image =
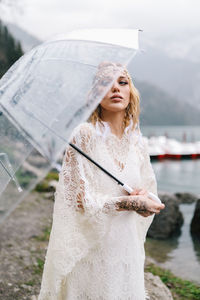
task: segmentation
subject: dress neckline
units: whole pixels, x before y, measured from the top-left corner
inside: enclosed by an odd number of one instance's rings
[[[121,173],[125,171],[127,164],[126,164],[131,147],[132,144],[136,145],[141,143],[141,138],[142,136],[138,126],[137,130],[132,130],[132,126],[133,122],[132,119],[130,123],[125,129],[121,138],[120,138],[112,132],[109,123],[104,121],[97,121],[95,125],[91,123],[92,126],[95,130],[95,134],[100,137],[103,141],[107,150],[109,155],[113,160],[114,167],[115,167],[117,172],[118,171]]]
[[[130,136],[133,132],[133,130],[131,130],[132,124],[132,119],[128,127],[126,127],[121,137],[119,137],[111,131],[111,129],[109,123],[104,121],[101,121],[101,124],[98,120],[96,123],[95,127],[97,134],[102,136],[105,140],[109,135],[109,137],[113,137],[116,141],[121,142],[125,139],[129,138]],[[102,125],[103,123],[103,127]]]

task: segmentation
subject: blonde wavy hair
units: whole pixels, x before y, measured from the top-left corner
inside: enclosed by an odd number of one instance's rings
[[[130,90],[130,101],[128,105],[125,110],[125,114],[123,122],[123,127],[124,129],[130,125],[131,119],[133,124],[131,130],[135,130],[138,124],[139,127],[140,102],[140,97],[139,92],[136,88],[133,83],[130,75],[127,70],[123,65],[114,63],[106,62],[99,64],[98,70],[94,79],[94,82],[98,82],[98,79],[103,77],[106,71],[109,72],[113,71],[115,72],[117,71],[126,75],[127,76]],[[101,105],[99,104],[95,110],[93,112],[88,119],[88,121],[95,125],[98,120],[102,125],[101,112]]]

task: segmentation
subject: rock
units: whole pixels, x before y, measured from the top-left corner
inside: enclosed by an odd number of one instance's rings
[[[34,295],[30,297],[32,298],[29,300],[38,300],[38,297]]]
[[[50,192],[45,192],[43,196],[45,198],[43,199],[52,200],[53,202],[54,198],[55,191],[54,190]]]
[[[154,276],[152,273],[148,272],[146,272],[145,275],[145,287],[148,294],[150,298],[150,300],[174,300],[170,291],[166,286],[161,280],[158,276]]]
[[[54,180],[50,181],[48,182],[50,183],[48,183],[50,187],[53,187],[56,191],[57,184],[58,186],[58,181]]]
[[[179,209],[179,205],[177,199],[174,195],[166,194],[162,194],[164,195],[159,195],[159,196],[161,200],[165,205],[165,209],[160,212],[160,214],[156,215],[155,216],[153,221],[149,229],[147,236],[152,238],[161,239],[165,239],[170,237],[173,235],[178,234],[180,233],[180,229],[183,223],[183,218],[182,214]]]
[[[8,283],[8,286],[12,286],[13,284],[12,283]]]
[[[192,234],[193,235],[194,235],[200,239],[200,199],[198,200],[197,201],[194,213],[194,215],[191,222],[190,226],[190,230]]]
[[[24,289],[31,291],[32,289],[32,287],[28,285],[24,284],[23,284],[20,286]]]
[[[181,203],[192,203],[196,201],[197,201],[198,197],[196,195],[189,193],[175,193],[175,195],[177,198],[180,204]]]

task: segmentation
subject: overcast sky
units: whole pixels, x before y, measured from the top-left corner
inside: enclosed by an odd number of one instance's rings
[[[171,34],[178,36],[184,35],[185,31],[193,33],[200,32],[200,0],[109,0],[17,0],[24,9],[21,13],[17,10],[10,12],[8,10],[0,10],[1,18],[5,19],[17,24],[37,37],[43,40],[51,37],[56,34],[64,33],[77,28],[102,27],[112,27],[139,28],[144,30],[144,32],[154,36],[163,36]]]

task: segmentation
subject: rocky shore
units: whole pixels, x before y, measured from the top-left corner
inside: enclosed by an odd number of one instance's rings
[[[39,193],[34,191],[25,199],[0,227],[0,259],[1,263],[0,274],[0,299],[7,300],[36,300],[39,292],[45,254],[48,244],[49,234],[51,226],[53,209],[53,201],[52,192],[47,192]],[[146,287],[149,293],[151,300],[185,299],[187,298],[173,298],[169,288],[161,281],[160,277],[153,275],[150,267],[145,274]],[[151,259],[147,257],[146,265],[147,267],[151,265]]]
[[[156,239],[167,239],[173,237],[171,236],[180,235],[181,229],[182,224],[183,226],[184,219],[179,207],[180,204],[184,203],[190,204],[194,202],[197,204],[195,209],[193,218],[190,225],[190,232],[198,238],[200,238],[200,201],[197,196],[192,194],[186,193],[177,193],[173,194],[165,193],[159,193],[159,197],[165,205],[165,209],[161,211],[159,215],[155,215],[154,219],[148,231],[148,235],[146,236]]]

